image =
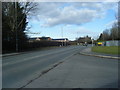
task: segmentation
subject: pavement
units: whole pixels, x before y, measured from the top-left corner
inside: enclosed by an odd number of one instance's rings
[[[16,55],[21,54],[19,53],[7,53],[9,54],[4,54],[0,55],[0,57],[3,57]]]
[[[89,47],[85,49],[80,52],[80,54],[85,55],[98,57],[105,58],[118,59],[120,59],[120,55],[107,54],[101,53],[92,52],[91,49],[91,47]]]
[[[86,48],[82,53],[84,52],[84,55],[86,51],[86,55],[86,56],[79,54],[81,53],[76,53],[76,54],[68,58],[62,63],[49,71],[45,73],[38,78],[37,78],[29,83],[23,87],[21,88],[117,88],[119,87],[118,82],[118,60],[114,58],[108,59],[110,58],[104,58],[96,57],[88,55],[87,54],[93,54],[90,49],[91,48]],[[116,56],[111,56],[114,57]]]

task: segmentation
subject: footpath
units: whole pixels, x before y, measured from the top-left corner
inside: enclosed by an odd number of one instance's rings
[[[0,57],[3,57],[16,55],[21,54],[19,53],[11,53],[7,54],[4,54],[0,55]]]
[[[107,54],[101,53],[92,52],[91,49],[91,47],[89,47],[80,52],[80,54],[85,55],[98,57],[105,58],[118,59],[120,59],[120,55]]]
[[[104,56],[102,54],[101,56],[105,57],[106,58],[95,57],[94,57],[89,54],[95,55],[99,55],[96,53],[92,53],[90,48],[86,48],[81,52],[74,55],[68,58],[62,63],[57,66],[39,77],[30,82],[22,88],[118,88],[118,60],[114,60],[116,59],[116,56],[111,56],[111,59],[107,58],[105,56],[105,53]],[[83,54],[85,55],[82,55]]]

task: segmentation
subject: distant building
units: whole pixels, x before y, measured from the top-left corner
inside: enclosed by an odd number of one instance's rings
[[[86,43],[84,42],[91,43],[92,42],[91,37],[85,36],[87,37],[82,37],[78,38],[78,43]]]
[[[49,41],[53,40],[49,37],[32,37],[34,38],[29,38],[29,42],[42,41]]]
[[[61,42],[68,42],[70,41],[66,38],[62,38],[60,39],[52,39],[52,41]]]
[[[29,38],[29,42],[44,41],[49,41],[62,42],[68,42],[70,41],[66,38],[54,39],[49,38],[51,37],[32,37],[34,38]]]

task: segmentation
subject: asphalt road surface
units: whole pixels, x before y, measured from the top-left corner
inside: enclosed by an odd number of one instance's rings
[[[97,57],[88,56],[80,55],[77,53],[79,52],[85,48],[87,48],[84,46],[67,46],[69,47],[64,47],[56,48],[48,50],[38,51],[31,52],[24,54],[17,55],[5,57],[4,56],[2,62],[2,66],[3,74],[2,72],[3,77],[2,84],[3,88],[19,88],[25,85],[32,80],[40,75],[41,72],[57,63],[61,61],[65,61],[64,62],[48,72],[41,77],[32,82],[28,85],[27,84],[26,88],[42,88],[46,87],[51,88],[76,88],[93,88],[91,87],[100,88],[107,88],[105,87],[112,88],[117,88],[118,84],[118,60],[101,58]]]
[[[66,47],[62,47],[48,50],[40,51],[29,52],[29,53],[12,56],[4,57],[2,59],[2,87],[5,88],[19,88],[26,84],[27,83],[31,80],[38,76],[43,70],[50,67],[54,64],[65,59],[66,58],[74,54],[75,54],[81,50],[85,48],[86,47],[80,46],[70,46]]]
[[[105,88],[107,90],[106,88],[114,88],[118,88],[118,60],[112,59],[102,58],[90,56],[86,56],[78,54],[76,54],[71,57],[70,57],[64,61],[65,62],[59,65],[42,76],[35,80],[29,84],[24,87],[26,88],[88,88],[88,89],[89,90],[89,88]],[[103,89],[101,89],[99,90],[105,90]],[[78,89],[80,90],[82,89]],[[91,89],[93,90],[95,89]]]

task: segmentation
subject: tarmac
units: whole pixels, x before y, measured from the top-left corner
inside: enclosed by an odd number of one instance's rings
[[[103,54],[95,53],[91,52],[91,50],[89,46],[88,48],[87,48],[71,57],[67,58],[64,62],[53,68],[39,77],[30,82],[22,88],[118,88],[118,62],[117,58],[120,58],[114,55]],[[84,56],[85,55],[87,56]],[[112,59],[109,59],[110,58]]]
[[[24,86],[20,88],[22,89],[23,88],[114,88],[118,87],[118,83],[116,82],[118,79],[118,61],[116,60],[120,59],[120,56],[116,55],[105,54],[101,53],[96,53],[91,51],[91,47],[87,47],[87,48],[82,51],[81,51],[75,55],[68,58],[62,62],[60,62],[47,70],[36,78],[32,80],[30,80],[32,81],[28,83]],[[22,53],[12,53],[10,54],[6,54],[2,55],[3,57],[8,56],[17,55]],[[96,60],[95,58],[100,59],[98,60],[101,62],[96,62]],[[89,60],[92,60],[92,62],[89,62]],[[103,60],[102,60],[99,58],[103,58]],[[106,62],[103,61],[106,60]],[[85,63],[88,62],[88,64]],[[93,61],[94,63],[94,64],[92,63]],[[88,57],[91,56],[93,57]],[[80,60],[81,57],[81,62]],[[102,63],[102,68],[101,66]],[[98,73],[95,73],[96,72]],[[109,83],[110,82],[112,83]]]
[[[91,51],[91,47],[87,47],[87,48],[82,50],[82,51],[79,52],[79,54],[83,55],[92,56],[104,58],[108,58],[115,59],[120,59],[120,55],[115,55],[109,54],[99,53],[93,52]],[[14,53],[4,54],[0,55],[0,57],[4,57],[16,55],[23,54],[27,52],[21,52],[19,53]]]

